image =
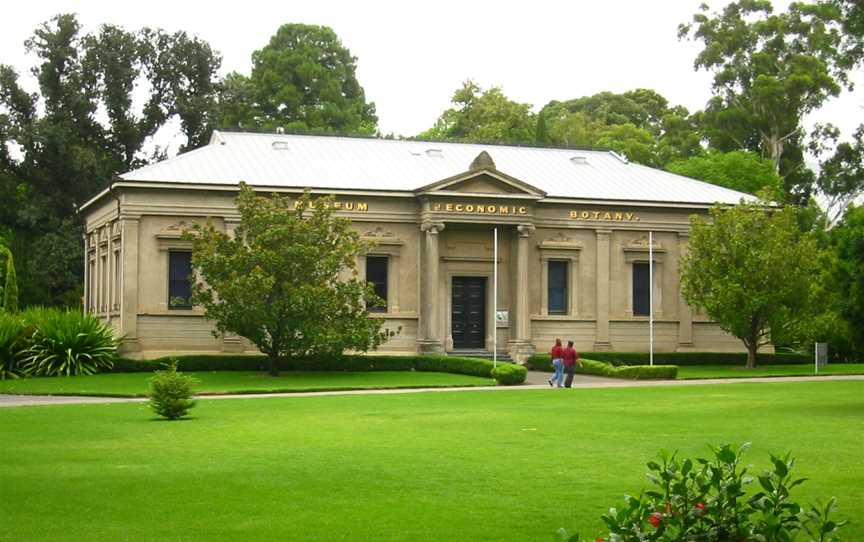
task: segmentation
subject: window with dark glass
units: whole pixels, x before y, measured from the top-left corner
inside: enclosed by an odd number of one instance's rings
[[[188,309],[192,308],[191,299],[191,277],[192,273],[191,260],[191,252],[178,252],[173,251],[169,253],[169,278],[168,301],[169,309]]]
[[[388,291],[387,287],[388,281],[388,258],[385,256],[367,256],[366,261],[366,280],[373,285],[375,294],[382,300],[378,303],[369,305],[368,310],[372,312],[386,312],[387,308]]]
[[[633,278],[632,282],[633,288],[632,296],[633,298],[633,314],[636,316],[649,316],[650,308],[649,264],[646,262],[642,263],[633,263]]]
[[[548,314],[567,314],[567,293],[568,271],[568,262],[564,261],[549,260],[548,265]]]

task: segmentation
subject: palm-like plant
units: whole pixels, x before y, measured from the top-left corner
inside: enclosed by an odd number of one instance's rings
[[[92,316],[75,311],[52,309],[39,309],[28,312],[34,328],[27,347],[22,353],[21,366],[26,374],[36,376],[63,376],[95,374],[101,370],[113,367],[119,341],[108,326]]]
[[[20,370],[18,366],[20,351],[24,341],[25,335],[25,327],[21,319],[15,316],[3,313],[0,313],[0,380],[18,378]]]

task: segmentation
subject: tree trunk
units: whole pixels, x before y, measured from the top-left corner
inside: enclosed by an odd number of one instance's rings
[[[269,364],[268,371],[269,375],[274,377],[279,376],[279,356],[271,353],[268,357]]]
[[[747,344],[748,354],[746,368],[751,369],[756,368],[756,358],[758,343],[755,341],[750,342],[752,343]]]

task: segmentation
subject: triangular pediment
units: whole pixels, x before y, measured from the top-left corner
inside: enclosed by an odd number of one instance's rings
[[[466,195],[470,194],[483,195],[497,195],[541,198],[545,197],[545,192],[526,183],[495,170],[482,170],[478,171],[469,171],[459,175],[442,180],[420,188],[416,192],[420,194],[434,194],[432,193]]]

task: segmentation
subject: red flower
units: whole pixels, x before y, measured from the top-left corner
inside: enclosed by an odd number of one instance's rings
[[[648,520],[655,528],[659,528],[660,524],[661,524],[662,514],[658,513],[654,513],[648,516]]]
[[[701,511],[704,511],[706,507],[704,503],[700,502],[696,504],[695,507],[696,508]]]
[[[605,542],[604,538],[598,537],[595,542]]]

